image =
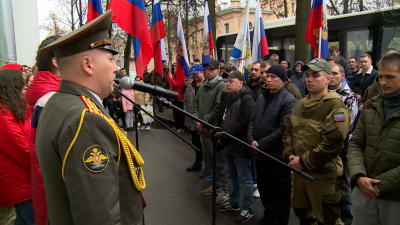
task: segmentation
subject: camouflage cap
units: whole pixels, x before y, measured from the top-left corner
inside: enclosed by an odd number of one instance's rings
[[[308,63],[310,64],[304,65],[301,68],[303,72],[309,68],[314,71],[320,72],[318,71],[324,71],[328,73],[330,75],[332,74],[331,70],[331,66],[330,65],[327,61],[323,59],[315,58]]]
[[[109,51],[113,53],[114,55],[118,53],[112,46],[109,39],[108,30],[110,26],[111,22],[112,14],[112,10],[109,10],[104,13],[95,19],[79,28],[63,36],[40,50],[40,52],[48,51],[49,50],[53,50],[57,59],[69,56],[82,52],[96,48],[104,49]]]

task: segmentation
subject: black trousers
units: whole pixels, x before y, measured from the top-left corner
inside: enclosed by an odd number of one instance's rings
[[[192,144],[197,147],[200,151],[200,152],[195,150],[196,158],[195,162],[202,163],[203,159],[202,146],[200,139],[200,136],[197,131],[191,131],[192,133]]]
[[[173,109],[173,113],[175,122],[175,127],[176,129],[180,129],[184,128],[184,116],[177,110]],[[175,106],[181,109],[183,109],[183,101],[179,100],[175,100],[171,103]]]
[[[291,196],[291,174],[290,170],[286,168],[281,165],[276,163],[269,160],[264,161],[256,160],[257,184],[258,189],[260,193],[260,197],[264,208],[264,216],[263,221],[265,221],[265,224],[270,224],[275,222],[278,225],[284,225],[288,224],[290,212]]]

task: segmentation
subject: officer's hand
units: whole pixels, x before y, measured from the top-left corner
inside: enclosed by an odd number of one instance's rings
[[[303,169],[303,166],[300,164],[299,159],[301,157],[295,156],[294,157],[290,163],[289,162],[289,166],[290,166],[300,171],[303,171],[304,167]]]
[[[221,140],[218,140],[218,144],[222,146],[224,145],[219,141]]]
[[[376,190],[375,190],[373,186],[380,183],[382,181],[374,179],[373,179],[366,177],[361,177],[357,179],[357,182],[358,186],[364,195],[367,199],[372,199],[377,198],[380,194],[381,193]]]
[[[289,156],[289,162],[293,161],[294,157],[295,159],[295,154],[294,156],[293,154]]]

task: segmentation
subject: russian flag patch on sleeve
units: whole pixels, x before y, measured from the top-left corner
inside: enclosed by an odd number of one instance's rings
[[[345,119],[344,112],[337,112],[339,113],[334,113],[334,121],[336,122],[340,122],[345,121]]]

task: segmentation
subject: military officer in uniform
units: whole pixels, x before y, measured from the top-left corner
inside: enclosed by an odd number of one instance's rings
[[[54,50],[60,70],[61,82],[59,91],[50,98],[43,110],[38,126],[36,143],[38,158],[44,181],[48,206],[48,216],[49,224],[143,224],[143,208],[141,191],[146,187],[141,167],[144,162],[140,155],[114,122],[101,103],[113,90],[113,80],[118,69],[112,58],[117,53],[111,45],[107,31],[111,23],[112,11],[110,10],[84,26],[64,36],[42,49],[40,51]]]

